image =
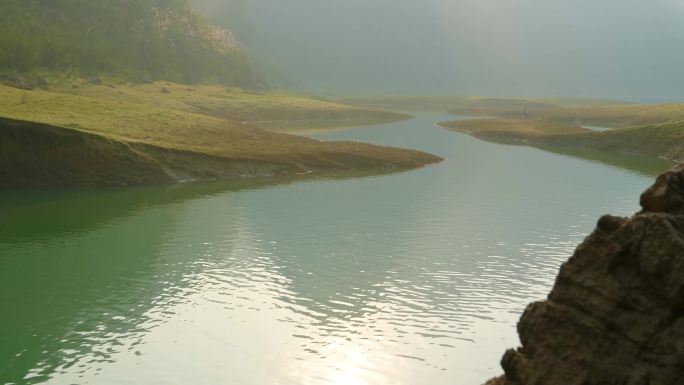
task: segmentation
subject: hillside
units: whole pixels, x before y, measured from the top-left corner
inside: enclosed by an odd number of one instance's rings
[[[18,75],[28,75],[28,80],[43,84],[44,79],[36,74],[42,72],[63,72],[74,73],[86,78],[97,78],[99,74],[117,75],[123,79],[140,82],[162,79],[187,83],[210,82],[254,87],[257,83],[247,56],[230,31],[210,25],[198,14],[191,10],[186,0],[139,0],[135,1],[113,0],[53,0],[49,1],[29,0],[3,0],[0,4],[0,73],[4,73],[6,78]]]

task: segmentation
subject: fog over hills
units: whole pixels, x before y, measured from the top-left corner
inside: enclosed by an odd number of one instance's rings
[[[449,93],[503,95],[577,95],[639,97],[650,96],[681,97],[684,89],[684,1],[677,0],[324,0],[248,0],[244,10],[249,28],[242,27],[242,38],[248,40],[253,56],[280,85],[322,92]]]

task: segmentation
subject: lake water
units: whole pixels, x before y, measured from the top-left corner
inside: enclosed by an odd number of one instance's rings
[[[545,298],[558,269],[603,213],[630,214],[637,210],[638,195],[650,184],[653,177],[617,167],[523,147],[492,144],[433,126],[454,117],[426,114],[407,122],[317,135],[325,139],[353,139],[425,150],[447,158],[443,164],[400,174],[357,179],[309,181],[271,186],[233,186],[221,183],[97,191],[0,193],[0,384],[80,384],[391,385],[476,385],[501,372],[498,363],[505,349],[519,345],[514,325],[528,302]]]

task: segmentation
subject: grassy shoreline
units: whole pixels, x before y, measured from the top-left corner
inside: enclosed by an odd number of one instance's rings
[[[631,157],[630,167],[657,173],[669,167],[674,162],[684,162],[684,104],[644,105],[609,102],[570,103],[566,105],[550,105],[528,104],[526,100],[504,99],[498,100],[492,99],[482,103],[475,103],[468,107],[462,106],[448,110],[453,114],[463,114],[489,117],[489,119],[463,120],[440,123],[441,127],[460,132],[485,140],[507,144],[526,145],[554,152],[590,159],[600,159],[605,163],[617,163],[610,159],[620,159],[620,163]],[[605,131],[594,131],[583,126],[597,126],[611,128]],[[528,108],[529,118],[524,118],[524,108]],[[640,168],[639,163],[645,164]]]
[[[494,130],[486,131],[477,129],[478,120],[439,123],[438,126],[454,131],[459,132],[484,140],[499,144],[527,146],[550,152],[598,162],[605,164],[635,171],[648,176],[655,176],[670,168],[674,161],[663,157],[659,152],[646,151],[639,141],[632,142],[633,149],[627,148],[625,144],[626,140],[614,135],[613,131],[604,133],[587,130],[572,134],[533,134],[500,130]],[[494,125],[498,120],[492,119],[490,123]]]
[[[298,130],[303,120],[320,124],[324,121],[330,126],[359,125],[407,119],[406,115],[371,110],[277,93],[257,93],[215,86],[190,86],[168,83],[158,83],[134,86],[124,85],[109,86],[78,83],[28,91],[0,85],[0,184],[2,188],[107,186],[154,184],[216,179],[295,178],[348,175],[370,175],[411,169],[439,162],[441,158],[423,152],[351,142],[324,142],[300,136],[278,133],[268,129],[276,119],[280,130]]]
[[[540,121],[490,119],[445,122],[438,125],[444,128],[463,133],[485,140],[498,143],[529,146],[552,152],[565,154],[588,159],[598,160],[610,164],[625,164],[631,157],[629,168],[655,175],[670,167],[674,163],[684,161],[684,122],[669,123],[603,131],[599,132],[563,123]],[[617,158],[620,161],[610,161]]]

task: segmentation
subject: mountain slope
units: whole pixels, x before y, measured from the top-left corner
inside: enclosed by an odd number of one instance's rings
[[[0,5],[0,72],[33,73],[37,71],[73,71],[85,77],[103,73],[121,75],[127,80],[147,81],[161,79],[190,83],[203,81],[246,86],[254,85],[255,81],[248,58],[229,31],[211,25],[190,9],[186,0],[50,0],[1,0]]]

